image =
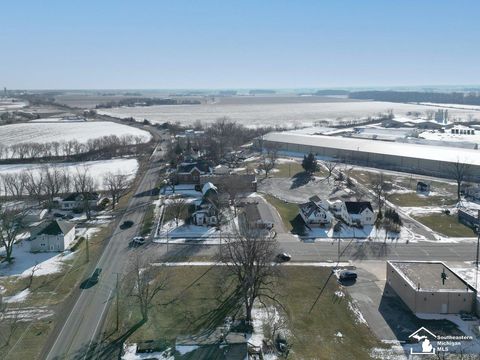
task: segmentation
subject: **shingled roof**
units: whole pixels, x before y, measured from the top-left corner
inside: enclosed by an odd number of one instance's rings
[[[49,223],[42,231],[40,231],[38,235],[42,235],[42,234],[55,236],[58,235],[64,235],[68,233],[71,229],[75,227],[75,224],[69,222],[58,220],[54,220]]]
[[[370,202],[366,201],[360,202],[350,202],[346,201],[345,204],[348,213],[351,214],[361,214],[364,210],[368,208],[369,210],[373,212],[373,209]]]

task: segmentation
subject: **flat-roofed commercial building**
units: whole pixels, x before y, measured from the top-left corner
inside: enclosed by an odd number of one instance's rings
[[[265,148],[274,147],[281,151],[300,155],[312,152],[317,156],[347,163],[365,166],[447,178],[455,178],[455,172],[456,164],[468,164],[469,169],[467,180],[480,180],[480,151],[473,149],[455,148],[438,146],[360,139],[335,136],[311,135],[286,131],[288,132],[275,132],[267,134],[256,140],[256,146]]]
[[[455,314],[462,312],[473,312],[475,294],[474,289],[449,268],[442,262],[412,261],[387,261],[387,282],[390,286],[409,308],[415,313],[432,313]]]

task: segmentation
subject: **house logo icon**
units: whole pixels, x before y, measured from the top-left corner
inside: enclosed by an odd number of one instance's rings
[[[414,351],[413,347],[411,347],[410,352],[413,355],[418,355],[435,354],[435,348],[432,344],[432,341],[435,341],[437,337],[430,331],[424,327],[421,327],[409,336],[409,340],[410,339],[417,342],[421,344],[421,351]]]

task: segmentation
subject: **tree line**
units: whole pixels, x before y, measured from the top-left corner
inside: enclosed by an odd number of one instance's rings
[[[453,104],[474,105],[480,105],[480,94],[476,93],[465,93],[461,92],[445,93],[429,92],[407,91],[361,91],[357,92],[351,92],[348,98],[391,102],[420,102],[443,103]]]
[[[201,104],[201,102],[197,100],[186,99],[178,100],[180,99],[162,98],[145,98],[131,98],[123,99],[116,101],[110,101],[96,105],[96,109],[119,107],[124,106],[128,107],[141,106],[166,105],[184,105]]]
[[[102,158],[108,158],[114,156],[121,156],[129,154],[138,154],[140,146],[144,143],[144,138],[140,136],[128,135],[118,136],[112,135],[89,139],[87,142],[80,142],[76,139],[47,142],[48,143],[28,142],[17,143],[8,146],[0,144],[0,160],[7,160],[14,159],[18,160],[50,158],[70,158],[82,155],[101,155]]]

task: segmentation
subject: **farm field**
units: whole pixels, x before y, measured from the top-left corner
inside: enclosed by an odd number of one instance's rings
[[[97,190],[103,190],[103,178],[107,173],[111,172],[115,173],[120,172],[123,174],[129,174],[133,179],[138,169],[138,161],[135,159],[113,159],[111,160],[106,160],[71,163],[66,163],[50,164],[46,163],[30,164],[24,164],[0,165],[0,175],[8,173],[19,173],[23,171],[30,170],[38,172],[45,166],[52,167],[58,167],[74,175],[77,169],[82,169],[83,167],[87,167],[90,174],[96,179],[97,185]],[[2,194],[2,190],[0,188],[0,195]]]
[[[396,116],[405,116],[407,112],[414,111],[424,112],[428,110],[435,110],[433,106],[384,102],[364,101],[349,101],[313,102],[297,103],[292,100],[290,103],[261,103],[254,101],[240,103],[217,102],[198,105],[168,105],[144,107],[124,107],[99,110],[99,113],[123,118],[133,117],[138,121],[148,120],[157,123],[170,122],[174,123],[191,124],[198,120],[204,123],[210,123],[221,117],[227,117],[248,127],[267,126],[303,127],[311,126],[318,121],[325,120],[334,121],[344,119],[358,119],[383,113],[392,108]],[[468,113],[478,117],[478,112],[472,110],[454,109],[448,109],[452,117],[466,117]]]
[[[75,140],[82,143],[86,142],[90,139],[98,138],[110,135],[122,136],[129,135],[142,137],[145,142],[149,141],[151,136],[148,132],[129,126],[115,123],[114,122],[74,122],[66,123],[62,122],[52,123],[44,123],[36,122],[7,125],[0,127],[0,144],[6,146],[10,146],[14,144],[30,142],[43,143],[58,141],[56,142]]]

